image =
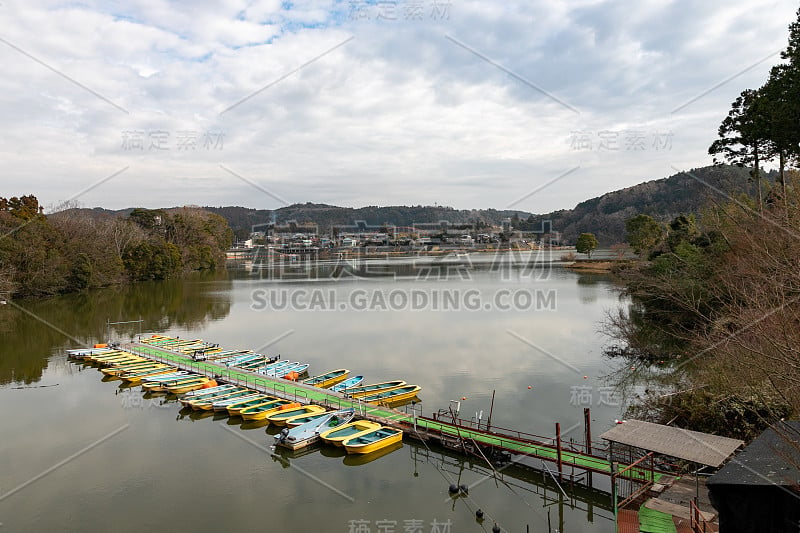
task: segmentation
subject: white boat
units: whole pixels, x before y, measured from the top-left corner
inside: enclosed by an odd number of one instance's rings
[[[312,420],[291,429],[285,428],[278,434],[274,436],[276,444],[294,450],[306,447],[320,440],[320,433],[334,429],[351,421],[354,416],[354,408],[343,410],[333,411],[321,418]]]

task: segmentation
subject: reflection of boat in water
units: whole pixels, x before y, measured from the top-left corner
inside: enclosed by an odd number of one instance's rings
[[[368,454],[346,454],[343,460],[343,464],[347,466],[360,466],[371,462],[387,455],[403,447],[403,442],[396,442],[383,448]]]
[[[260,420],[244,420],[240,425],[241,430],[251,430],[256,429],[263,428],[269,425],[269,421],[262,419]]]

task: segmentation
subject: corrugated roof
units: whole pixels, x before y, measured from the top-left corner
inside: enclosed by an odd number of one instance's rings
[[[637,420],[630,420],[618,425],[601,435],[602,439],[635,447],[714,467],[718,467],[738,448],[743,445],[743,441],[694,431]]]
[[[790,486],[800,485],[800,421],[783,422],[766,430],[749,445],[732,461],[708,480],[708,485],[767,485]]]

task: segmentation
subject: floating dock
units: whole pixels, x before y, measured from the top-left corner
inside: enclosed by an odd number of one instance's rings
[[[306,404],[311,403],[334,409],[354,408],[359,417],[404,430],[405,436],[424,441],[431,441],[454,450],[481,457],[491,466],[499,451],[507,456],[522,456],[555,463],[554,475],[560,480],[579,481],[586,472],[608,475],[616,474],[608,456],[592,452],[592,445],[581,445],[563,442],[558,431],[555,439],[502,428],[491,428],[458,418],[453,414],[440,413],[431,417],[419,416],[386,406],[377,406],[349,398],[342,394],[305,384],[267,376],[233,367],[222,366],[209,361],[196,361],[185,354],[142,342],[135,342],[121,347],[129,352],[182,369],[255,390],[259,392]],[[661,475],[651,467],[637,466],[625,470],[625,478],[650,484]]]

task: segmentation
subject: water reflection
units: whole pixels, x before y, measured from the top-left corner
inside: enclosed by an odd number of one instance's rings
[[[14,381],[29,384],[39,380],[50,355],[66,347],[84,346],[109,337],[127,341],[141,331],[163,332],[175,327],[194,329],[205,327],[210,321],[221,320],[230,314],[232,280],[224,272],[201,276],[197,275],[183,280],[169,280],[161,282],[144,282],[128,286],[32,301],[20,301],[0,307],[0,385]],[[106,323],[142,319],[141,323],[120,324],[109,327]]]

